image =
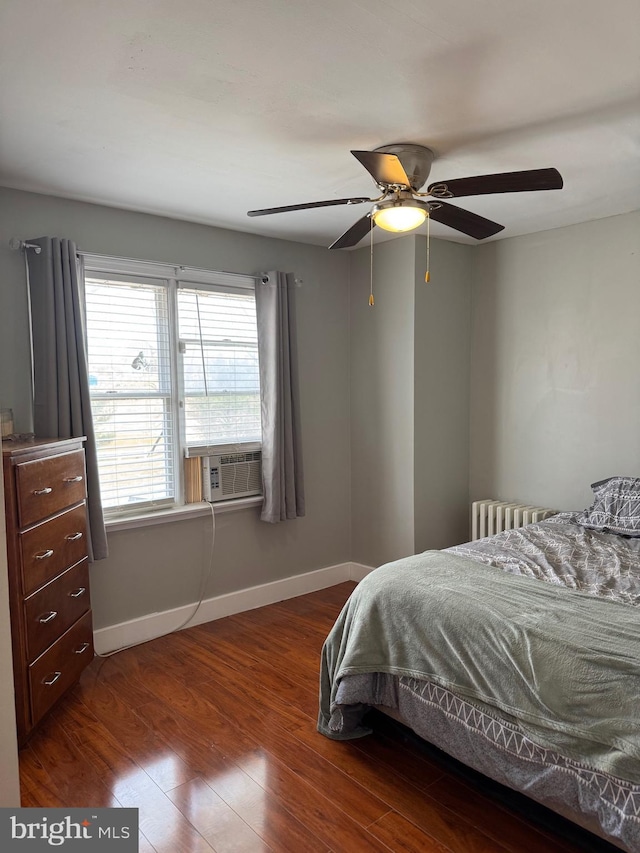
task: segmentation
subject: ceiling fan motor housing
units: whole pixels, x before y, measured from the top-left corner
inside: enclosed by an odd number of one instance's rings
[[[396,155],[400,161],[405,172],[411,183],[411,189],[417,191],[425,184],[430,173],[431,166],[435,155],[432,150],[424,146],[408,143],[397,143],[391,145],[383,146],[373,149],[377,152]]]

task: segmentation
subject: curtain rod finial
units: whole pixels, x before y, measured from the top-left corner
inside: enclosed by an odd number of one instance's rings
[[[16,237],[11,237],[8,242],[9,247],[13,250],[24,250],[32,248],[34,249],[36,254],[40,254],[42,249],[39,245],[32,243],[28,243]]]

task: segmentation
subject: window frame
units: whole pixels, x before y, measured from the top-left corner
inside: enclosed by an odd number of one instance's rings
[[[226,292],[251,291],[255,295],[255,289],[262,276],[218,271],[79,252],[78,257],[82,291],[85,341],[88,349],[86,321],[86,298],[85,283],[88,278],[103,278],[135,284],[150,284],[164,287],[166,291],[169,359],[170,400],[172,429],[171,449],[173,469],[173,497],[156,501],[142,502],[130,507],[123,505],[105,508],[105,521],[125,520],[133,516],[150,517],[178,513],[183,514],[188,506],[198,507],[198,504],[187,504],[185,498],[184,459],[211,455],[215,453],[262,450],[262,441],[254,441],[232,444],[186,445],[184,366],[179,334],[178,295],[180,289]],[[244,506],[262,501],[262,497],[247,499],[230,499],[224,503],[230,505],[234,503]],[[167,395],[157,393],[158,399]]]

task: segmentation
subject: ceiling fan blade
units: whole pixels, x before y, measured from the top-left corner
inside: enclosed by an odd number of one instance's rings
[[[366,236],[375,225],[374,221],[368,214],[359,220],[330,245],[328,249],[334,249],[349,248],[356,245],[362,239]]]
[[[536,191],[558,189],[563,188],[563,180],[557,169],[553,168],[501,173],[442,181],[429,185],[427,192],[437,198],[457,197],[495,193]],[[440,187],[447,194],[440,195]]]
[[[334,199],[323,201],[263,209],[253,210],[247,212],[248,216],[252,217],[284,212],[341,205],[349,205],[372,201],[372,199],[361,197],[356,198]]]
[[[450,204],[439,202],[441,207],[431,210],[429,215],[432,220],[448,226],[479,240],[493,235],[504,229],[504,226],[471,212]]]
[[[391,154],[372,151],[350,151],[372,176],[377,184],[400,184],[410,187],[411,183],[399,159],[395,154]]]

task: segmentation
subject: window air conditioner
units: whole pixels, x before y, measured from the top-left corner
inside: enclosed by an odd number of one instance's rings
[[[206,501],[213,502],[217,501],[263,494],[262,493],[261,451],[255,451],[236,453],[226,453],[207,457],[203,457],[203,496]]]

